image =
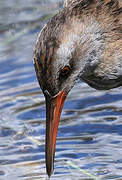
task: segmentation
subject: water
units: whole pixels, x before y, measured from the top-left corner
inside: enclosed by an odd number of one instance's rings
[[[0,180],[9,180],[13,179],[20,180],[29,180],[46,179],[44,147],[45,127],[45,106],[44,97],[37,82],[32,61],[33,57],[33,48],[38,34],[40,30],[47,21],[49,17],[62,7],[62,1],[50,0],[23,0],[19,1],[15,0],[7,0],[3,1],[0,1]],[[78,168],[74,168],[67,163],[68,161],[95,176],[106,180],[111,179],[122,180],[122,104],[121,106],[122,99],[121,88],[114,89],[109,91],[97,91],[89,87],[84,83],[78,83],[73,89],[69,95],[64,106],[59,129],[56,149],[55,166],[55,173],[51,179],[56,180],[63,179],[70,180],[93,179],[78,170]]]

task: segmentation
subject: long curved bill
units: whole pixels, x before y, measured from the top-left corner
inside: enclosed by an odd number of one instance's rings
[[[64,102],[66,98],[66,94],[65,91],[61,91],[54,97],[50,97],[49,93],[45,94],[46,102],[46,168],[48,176],[50,177],[53,172],[54,166],[55,149],[56,141],[57,134],[58,128],[60,117],[62,110]]]

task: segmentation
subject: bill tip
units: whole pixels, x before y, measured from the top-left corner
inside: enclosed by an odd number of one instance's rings
[[[53,173],[54,169],[53,168],[49,171],[50,170],[47,171],[48,179],[50,179],[50,178]]]

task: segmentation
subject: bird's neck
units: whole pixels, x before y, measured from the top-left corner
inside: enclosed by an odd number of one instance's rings
[[[111,14],[113,12],[106,12],[108,11],[103,9],[97,14],[90,14],[85,17],[84,18],[84,22],[82,26],[82,34],[81,38],[82,48],[82,52],[84,49],[83,56],[84,62],[84,66],[86,66],[85,70],[85,73],[92,73],[93,71],[93,67],[94,69],[96,68],[96,72],[94,72],[100,76],[103,76],[103,74],[112,73],[113,70],[121,66],[122,54],[122,37],[121,39],[122,34],[121,17],[120,18],[121,15],[119,9],[117,9],[118,11],[117,12],[119,13]],[[89,71],[89,68],[91,68],[91,71]],[[87,72],[86,70],[87,68],[88,70]]]
[[[66,27],[65,28],[64,33],[68,34],[63,36],[68,40],[70,39],[70,43],[68,49],[68,50],[73,51],[75,48],[77,52],[75,55],[80,59],[79,63],[81,64],[79,66],[83,68],[85,72],[90,74],[96,66],[103,67],[104,66],[105,71],[110,71],[108,70],[113,68],[111,67],[118,63],[118,60],[120,64],[120,59],[122,59],[122,42],[121,35],[122,29],[121,22],[120,22],[122,18],[121,15],[121,9],[119,8],[118,1],[104,0],[104,4],[99,4],[101,0],[98,0],[94,1],[90,1],[92,2],[96,2],[96,4],[94,3],[88,6],[88,10],[83,10],[81,14],[81,9],[79,9],[79,5],[73,12],[72,10],[72,17],[70,21],[70,23],[66,23]],[[83,3],[84,0],[82,0]],[[72,52],[69,53],[72,54]],[[91,70],[88,69],[91,68]]]
[[[84,21],[82,25],[82,30],[79,43],[79,53],[78,57],[80,58],[80,64],[81,62],[83,63],[79,66],[83,68],[84,72],[90,75],[90,74],[97,65],[100,64],[101,61],[103,57],[103,53],[105,46],[105,40],[103,27],[101,25],[94,16],[88,16],[84,18]],[[82,61],[81,60],[82,58]]]
[[[121,31],[122,33],[121,24],[121,10],[119,7],[117,0],[87,0],[68,0],[69,4],[64,8],[68,11],[66,19],[61,32],[60,40],[60,44],[59,48],[57,52],[57,59],[63,62],[64,66],[69,64],[69,59],[76,59],[77,63],[76,63],[78,67],[76,67],[77,71],[81,74],[85,73],[89,76],[96,69],[96,74],[99,67],[99,73],[107,73],[108,71],[112,71],[113,66],[119,62],[120,63],[120,59],[122,59],[122,46]]]

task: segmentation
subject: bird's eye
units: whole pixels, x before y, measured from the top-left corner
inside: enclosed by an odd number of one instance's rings
[[[61,71],[60,75],[63,77],[69,74],[70,70],[70,67],[69,66],[65,66]]]

